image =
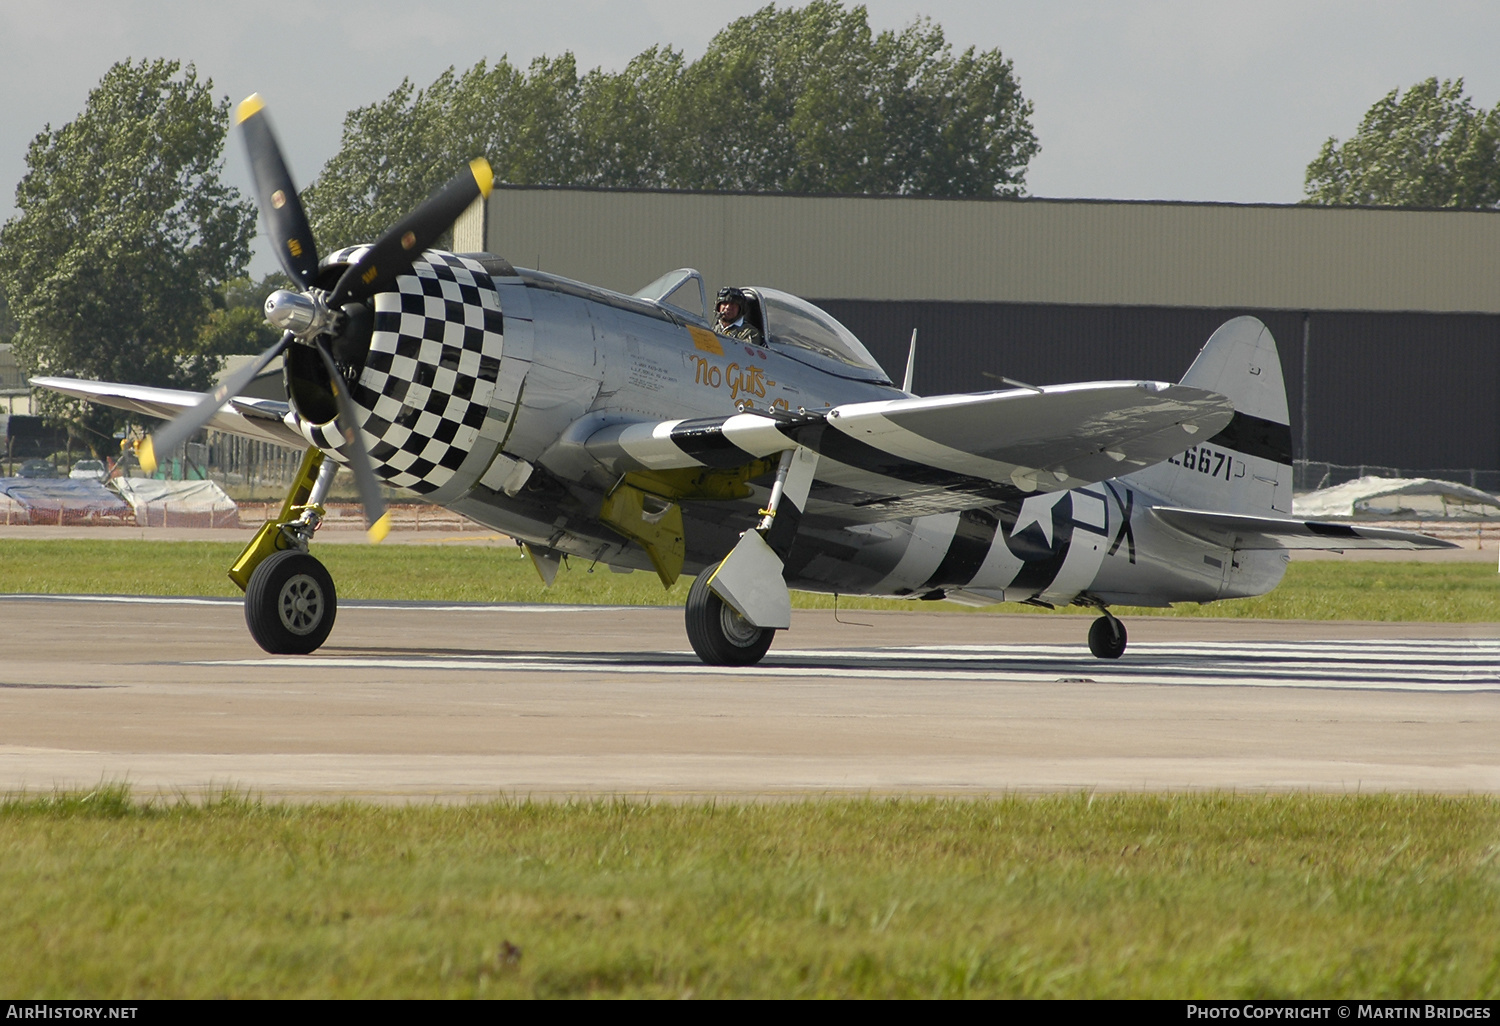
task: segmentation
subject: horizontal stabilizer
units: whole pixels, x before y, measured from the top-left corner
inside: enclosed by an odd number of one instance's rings
[[[1317,550],[1380,549],[1440,549],[1457,547],[1454,543],[1409,531],[1311,520],[1289,519],[1169,507],[1153,507],[1151,514],[1172,528],[1197,539],[1234,550],[1306,549]]]
[[[204,395],[196,392],[138,385],[53,377],[36,377],[30,383],[64,394],[147,416],[168,420],[197,405]],[[288,403],[251,397],[235,397],[208,422],[210,428],[252,439],[302,449],[307,447],[307,440],[283,422],[290,409]]]

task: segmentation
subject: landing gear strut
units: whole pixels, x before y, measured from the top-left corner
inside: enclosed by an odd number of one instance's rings
[[[1124,624],[1106,611],[1104,615],[1095,620],[1089,630],[1088,641],[1091,652],[1096,657],[1102,659],[1118,659],[1126,649],[1127,641],[1127,633]]]
[[[689,590],[685,607],[686,630],[691,646],[703,662],[710,665],[733,666],[748,666],[759,662],[769,649],[776,633],[775,629],[757,627],[726,603],[709,589],[708,582],[717,567],[710,567],[698,576]]]

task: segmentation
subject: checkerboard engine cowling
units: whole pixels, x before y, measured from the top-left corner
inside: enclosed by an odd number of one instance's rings
[[[474,444],[489,407],[498,375],[503,341],[503,323],[498,298],[488,275],[476,261],[430,250],[414,264],[412,272],[397,278],[393,289],[375,296],[374,330],[364,370],[350,393],[362,417],[366,443],[378,475],[390,484],[426,494],[448,482]],[[298,425],[311,442],[340,456],[341,440],[331,425],[303,424]],[[328,262],[353,262],[362,250],[356,248],[335,253]]]

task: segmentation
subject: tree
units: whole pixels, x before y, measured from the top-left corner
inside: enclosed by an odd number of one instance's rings
[[[996,50],[954,54],[940,27],[925,18],[898,32],[872,33],[864,6],[846,9],[838,0],[815,0],[801,9],[764,8],[725,27],[694,63],[669,46],[648,48],[617,73],[596,69],[579,76],[572,54],[535,60],[524,72],[502,58],[492,67],[483,61],[459,75],[451,68],[422,91],[405,81],[383,101],[352,111],[345,119],[342,147],[303,196],[315,231],[330,246],[372,239],[476,155],[489,158],[499,180],[519,184],[942,196],[1009,196],[1023,193],[1026,168],[1039,149],[1012,64]]]
[[[11,311],[3,289],[0,289],[0,344],[10,343],[16,330],[17,325]]]
[[[220,181],[229,99],[213,100],[211,81],[199,82],[194,66],[166,60],[117,63],[106,72],[76,120],[56,130],[47,125],[28,147],[27,173],[16,190],[17,214],[0,231],[0,280],[19,326],[14,338],[17,360],[28,374],[37,372],[205,390],[222,361],[205,346],[203,331],[221,284],[244,275],[255,230],[255,206]],[[44,417],[71,425],[97,450],[107,447],[114,428],[129,416],[50,393],[36,397]]]
[[[1415,207],[1493,208],[1500,205],[1500,107],[1490,111],[1478,108],[1463,93],[1463,80],[1427,79],[1404,92],[1396,88],[1373,105],[1363,118],[1357,134],[1341,144],[1331,136],[1307,169],[1305,184],[1306,203],[1337,205],[1352,204]]]
[[[872,34],[864,7],[847,10],[832,0],[817,0],[801,9],[763,8],[723,29],[685,74],[689,103],[682,107],[695,122],[682,127],[690,164],[676,168],[677,181],[685,187],[774,191],[941,196],[1003,196],[1023,193],[1026,167],[1040,149],[1030,124],[1031,104],[1022,97],[1011,63],[996,50],[978,53],[972,47],[955,57],[939,26],[922,18],[900,33]]]

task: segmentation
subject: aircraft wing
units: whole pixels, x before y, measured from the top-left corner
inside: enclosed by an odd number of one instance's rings
[[[1285,519],[1169,507],[1152,507],[1150,513],[1168,525],[1194,538],[1236,550],[1300,549],[1327,550],[1364,549],[1437,549],[1458,547],[1455,543],[1404,530],[1300,519]]]
[[[1157,463],[1228,425],[1234,409],[1226,397],[1201,389],[1167,383],[1116,381],[936,397],[907,398],[848,404],[817,413],[746,412],[729,417],[610,426],[592,434],[584,445],[594,457],[614,469],[735,468],[800,444],[820,453],[807,511],[862,523],[984,506],[1034,493],[1081,487]]]
[[[36,377],[30,383],[67,395],[166,420],[197,404],[203,394],[188,391],[137,385],[54,377]],[[283,419],[290,410],[288,403],[249,397],[235,397],[215,415],[208,425],[214,429],[261,441],[302,449],[307,447],[307,440],[285,424]]]

